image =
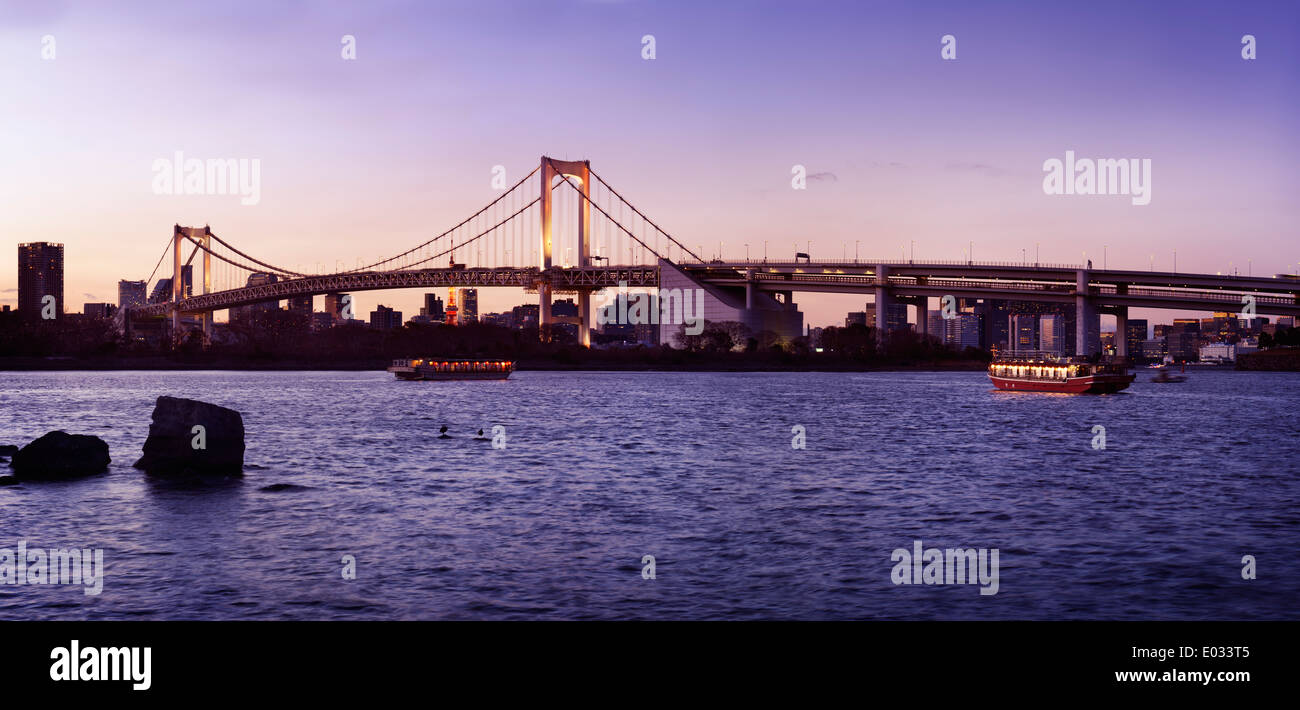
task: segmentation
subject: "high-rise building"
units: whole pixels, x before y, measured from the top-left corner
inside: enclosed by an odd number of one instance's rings
[[[1032,340],[1018,346],[1010,336],[1011,331],[1012,315],[1059,315],[1061,319],[1063,333],[1061,350],[1062,354],[1075,355],[1076,326],[1075,309],[1072,304],[994,299],[982,299],[975,303],[962,299],[963,303],[982,318],[982,338],[980,347],[995,353],[1017,348],[1034,350],[1038,348],[1039,342],[1036,330]],[[1099,316],[1094,312],[1092,333],[1099,329]]]
[[[892,332],[902,330],[907,330],[911,327],[907,317],[907,304],[896,302],[890,302],[885,304],[885,328],[886,332]],[[870,312],[874,313],[874,303],[867,307]]]
[[[516,306],[512,309],[510,317],[511,327],[517,329],[537,328],[539,324],[539,317],[540,307],[536,303]]]
[[[172,277],[158,279],[148,299],[149,303],[164,303],[172,301]],[[182,298],[187,298],[192,295],[193,273],[193,265],[183,265],[182,270]]]
[[[1014,351],[1036,351],[1039,347],[1039,315],[1032,313],[1026,314],[1013,314],[1008,317],[1008,331],[1011,337],[1010,349]]]
[[[933,310],[929,310],[926,314],[926,335],[945,342],[947,329],[941,311]]]
[[[976,314],[960,312],[948,319],[940,319],[944,327],[944,333],[943,342],[958,349],[963,349],[967,347],[980,347],[980,319]]]
[[[1191,333],[1199,336],[1201,323],[1199,319],[1191,318],[1175,318],[1171,327],[1173,332]]]
[[[64,245],[56,243],[37,242],[18,245],[18,310],[24,319],[39,320],[44,309],[46,296],[54,297],[54,313],[60,316],[64,313],[63,291],[64,271]]]
[[[370,313],[370,326],[374,328],[389,329],[400,328],[403,323],[402,312],[393,309],[382,305],[377,305],[376,310]]]
[[[436,293],[426,293],[424,296],[424,307],[420,309],[420,315],[425,317],[434,322],[440,322],[445,320],[445,316],[442,299],[438,297]]]
[[[305,296],[301,296],[293,297],[288,300],[288,311],[295,313],[310,316],[313,311],[313,297],[309,295]]]
[[[111,318],[115,315],[117,308],[114,304],[108,303],[84,303],[82,311],[83,315],[89,318],[100,319],[107,319]]]
[[[1166,340],[1163,338],[1156,338],[1143,341],[1140,353],[1142,358],[1146,360],[1155,361],[1163,360],[1166,353]]]
[[[242,321],[249,322],[274,312],[280,309],[279,300],[268,300],[230,309],[230,320],[235,321]],[[247,287],[262,286],[277,283],[279,278],[277,274],[256,272],[249,275],[246,283]]]
[[[856,324],[866,326],[868,318],[867,312],[848,312],[845,319],[845,326],[846,328]]]
[[[120,280],[118,288],[118,308],[125,308],[136,307],[145,305],[147,300],[147,282],[143,281],[138,281]]]
[[[352,302],[349,294],[341,293],[327,293],[324,299],[324,312],[331,317],[332,322],[337,323],[347,319],[352,319],[353,312],[344,312],[350,307]]]
[[[1059,355],[1073,354],[1065,352],[1064,325],[1064,317],[1059,314],[1044,314],[1039,316],[1038,328],[1039,344],[1037,349],[1044,352]]]
[[[1166,337],[1166,348],[1167,354],[1174,362],[1184,362],[1197,360],[1199,356],[1198,341],[1198,336],[1195,332],[1179,331],[1169,333]]]
[[[1148,339],[1148,321],[1145,319],[1128,319],[1124,336],[1128,357],[1134,359],[1143,358],[1142,343]]]
[[[461,325],[477,322],[478,318],[477,297],[477,289],[471,288],[461,288],[458,293],[458,302],[459,307],[458,316],[458,321]]]

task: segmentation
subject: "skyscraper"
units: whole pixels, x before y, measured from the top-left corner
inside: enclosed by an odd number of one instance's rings
[[[1064,317],[1058,314],[1045,314],[1039,316],[1039,351],[1061,355],[1065,355],[1064,329]]]
[[[388,329],[401,328],[403,323],[402,312],[393,309],[382,305],[377,305],[376,310],[370,313],[370,324],[371,328]]]
[[[279,310],[279,300],[270,300],[243,306],[235,307],[230,309],[230,317],[232,321],[240,321],[249,322]],[[278,282],[279,278],[277,274],[256,272],[249,275],[246,283],[248,287],[269,285]],[[310,305],[307,311],[310,312]]]
[[[60,316],[64,313],[63,285],[64,273],[64,245],[55,243],[37,242],[18,245],[18,309],[24,319],[38,320],[44,308],[46,296],[54,296],[54,313]]]
[[[1132,359],[1143,358],[1143,342],[1147,340],[1148,336],[1148,321],[1145,319],[1128,319],[1126,327],[1126,331],[1124,335],[1128,357]]]
[[[476,322],[478,318],[477,301],[477,289],[471,288],[459,289],[458,298],[459,303],[458,320],[459,324],[466,324]]]
[[[944,330],[943,342],[958,349],[963,349],[967,347],[980,347],[980,320],[977,314],[962,312],[954,314],[952,318],[941,320]]]
[[[288,300],[288,310],[294,313],[311,316],[313,307],[313,297],[309,295],[307,296],[301,296],[293,297]]]
[[[420,311],[420,315],[427,317],[430,321],[439,322],[443,321],[445,318],[442,299],[438,297],[436,293],[426,293],[424,296],[424,306]]]
[[[330,315],[332,322],[337,323],[352,317],[353,313],[345,313],[345,299],[349,307],[352,303],[349,294],[341,293],[327,293],[324,299],[324,312]]]
[[[172,277],[158,279],[148,299],[148,303],[164,303],[172,301]],[[193,267],[187,264],[182,266],[182,298],[187,298],[192,295]]]
[[[143,281],[138,281],[120,280],[118,288],[118,305],[119,309],[146,305],[147,295],[147,282]]]
[[[1011,339],[1010,349],[1014,351],[1035,351],[1040,347],[1038,314],[1014,314],[1009,317],[1008,329]]]
[[[941,311],[933,310],[928,310],[926,317],[926,334],[938,340],[946,342],[947,330]]]

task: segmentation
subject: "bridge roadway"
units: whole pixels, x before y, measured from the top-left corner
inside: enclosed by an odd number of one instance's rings
[[[1235,312],[1243,308],[1243,295],[1254,296],[1256,313],[1300,316],[1300,279],[1292,276],[1261,277],[1092,269],[1077,265],[938,261],[854,261],[822,262],[740,261],[678,264],[695,279],[720,287],[753,288],[768,292],[872,293],[882,286],[893,296],[987,298],[1073,303],[1082,295],[1098,307],[1132,307]],[[207,312],[297,296],[408,288],[497,287],[536,289],[539,283],[549,283],[556,292],[600,290],[626,284],[628,288],[654,288],[659,286],[659,266],[602,266],[541,269],[518,267],[408,270],[318,275],[194,296],[179,301],[181,313]],[[156,317],[171,314],[173,303],[160,303],[131,309],[135,317]],[[1080,283],[1087,283],[1086,295],[1080,289]]]
[[[959,262],[769,262],[736,262],[683,265],[696,278],[718,286],[752,286],[766,292],[868,293],[883,285],[892,296],[981,298],[1075,303],[1078,296],[1084,295],[1096,306],[1218,311],[1241,311],[1245,294],[1254,297],[1256,313],[1300,316],[1300,279],[1292,276],[1257,277],[1121,270],[1090,269],[1077,265]],[[1079,291],[1080,278],[1086,279],[1087,293]]]

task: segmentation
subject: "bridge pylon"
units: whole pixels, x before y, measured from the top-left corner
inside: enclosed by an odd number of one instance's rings
[[[549,331],[554,321],[552,313],[552,286],[548,279],[552,265],[552,214],[553,210],[552,183],[559,176],[577,181],[580,193],[579,201],[578,238],[578,268],[590,267],[591,208],[590,203],[591,176],[589,161],[566,161],[553,159],[544,155],[541,159],[540,260],[539,267],[543,276],[537,286],[539,301],[539,327],[541,339],[546,340],[550,337]],[[579,343],[585,347],[590,347],[590,289],[579,289],[578,294]]]
[[[175,224],[173,234],[173,268],[171,301],[173,305],[171,311],[171,339],[174,344],[180,343],[182,337],[181,312],[178,304],[185,297],[182,258],[182,245],[187,237],[198,241],[203,251],[203,294],[209,294],[211,287],[211,262],[210,243],[211,235],[210,228],[206,224],[203,228],[185,227]],[[213,311],[201,312],[203,340],[205,346],[210,342],[211,336]]]

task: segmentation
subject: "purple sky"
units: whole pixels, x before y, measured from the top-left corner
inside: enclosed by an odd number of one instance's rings
[[[972,240],[975,259],[1020,260],[1022,248],[1048,262],[1106,261],[1113,267],[1169,268],[1176,248],[1180,271],[1296,272],[1300,128],[1300,4],[1292,2],[1060,3],[468,1],[462,2],[229,2],[191,7],[174,2],[82,3],[0,1],[0,234],[0,304],[16,301],[15,244],[32,240],[65,242],[67,311],[80,311],[82,301],[115,301],[117,279],[147,277],[175,223],[203,225],[269,262],[308,269],[395,254],[442,231],[493,198],[491,169],[500,163],[513,183],[543,155],[589,159],[602,175],[670,232],[712,254],[723,241],[727,257],[758,256],[766,239],[772,257],[809,242],[815,259],[852,255],[893,258],[914,241],[916,258],[957,259]],[[1152,159],[1152,203],[1135,207],[1126,196],[1045,196],[1042,163],[1071,149],[1081,157]],[[261,202],[243,207],[236,196],[155,196],[151,164],[178,151],[197,158],[260,158]],[[813,326],[838,323],[867,299],[806,294],[796,298]],[[358,293],[359,314],[382,302],[415,315],[421,291]],[[484,312],[525,302],[524,293],[501,289],[479,295]],[[824,176],[797,192],[789,186],[794,164]],[[357,37],[357,60],[340,58],[341,36]],[[957,60],[941,59],[941,36],[957,37]],[[1241,59],[1243,34],[1257,37],[1258,59]],[[640,58],[645,33],[656,37],[656,60]],[[43,36],[55,38],[56,58],[41,59]]]

